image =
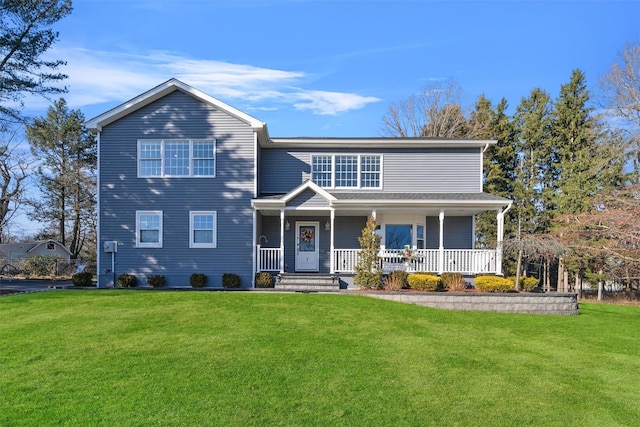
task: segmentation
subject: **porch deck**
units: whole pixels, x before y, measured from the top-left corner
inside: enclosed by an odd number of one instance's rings
[[[498,251],[494,250],[459,249],[423,249],[415,251],[415,258],[408,263],[400,254],[401,250],[387,250],[379,252],[380,266],[385,274],[395,270],[404,270],[408,272],[434,272],[440,274],[446,272],[453,272],[465,274],[498,274]],[[331,253],[332,261],[330,274],[339,273],[354,274],[360,249],[334,249]],[[257,271],[277,272],[281,270],[281,248],[264,248],[257,246]]]

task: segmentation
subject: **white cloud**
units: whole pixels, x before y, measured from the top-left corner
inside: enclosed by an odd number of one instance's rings
[[[162,51],[152,51],[145,54],[134,54],[119,52],[98,51],[81,48],[66,48],[50,53],[66,58],[68,64],[61,71],[70,76],[65,83],[70,90],[64,97],[73,108],[81,108],[93,105],[109,103],[117,105],[173,77],[179,79],[227,103],[241,102],[244,108],[270,110],[286,107],[310,111],[315,114],[332,115],[362,108],[368,104],[381,101],[377,98],[346,92],[334,92],[300,88],[309,76],[305,72],[279,70],[213,60],[187,58],[177,53]],[[34,101],[28,107],[42,107],[49,104],[47,100]]]
[[[296,94],[301,101],[294,104],[294,107],[299,110],[312,110],[315,114],[330,115],[335,115],[339,113],[362,108],[368,104],[380,101],[380,98],[362,96],[357,94],[337,92],[331,92],[314,90],[312,91],[301,92]]]

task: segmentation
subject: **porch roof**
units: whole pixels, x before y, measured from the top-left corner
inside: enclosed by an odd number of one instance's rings
[[[505,198],[482,192],[476,193],[416,193],[362,192],[353,191],[351,192],[323,190],[323,196],[328,202],[327,207],[331,208],[352,207],[368,208],[387,207],[397,207],[401,206],[419,208],[474,208],[474,210],[486,210],[502,208],[509,205],[511,201]],[[284,194],[277,194],[263,195],[253,201],[253,205],[257,210],[287,208],[292,192]],[[299,193],[299,187],[294,192]]]

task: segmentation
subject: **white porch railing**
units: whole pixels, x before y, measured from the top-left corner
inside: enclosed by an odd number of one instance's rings
[[[280,248],[263,248],[257,245],[257,272],[266,271],[280,271]]]
[[[416,257],[407,266],[400,254],[400,250],[382,250],[380,256],[382,270],[387,273],[396,270],[418,271],[439,273],[446,272],[471,273],[496,273],[496,250],[474,250],[470,249],[456,250],[446,249],[442,251],[435,249],[427,250],[416,250]],[[334,249],[335,271],[345,273],[354,273],[358,255],[359,249]],[[442,264],[439,263],[442,256]]]
[[[496,250],[452,249],[439,250],[435,249],[416,250],[416,257],[406,266],[399,250],[382,250],[380,256],[381,267],[385,273],[400,269],[412,272],[416,271],[437,273],[452,272],[476,274],[481,273],[497,273],[496,261],[498,256]],[[354,273],[360,249],[334,249],[334,271],[338,273]],[[257,271],[280,271],[280,248],[263,248],[257,245]]]

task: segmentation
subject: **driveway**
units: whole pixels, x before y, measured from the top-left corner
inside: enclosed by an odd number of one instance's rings
[[[74,287],[71,280],[44,280],[24,279],[20,279],[9,277],[0,276],[0,294],[13,292],[17,291],[21,292],[32,291],[36,291],[58,289],[65,289]]]

